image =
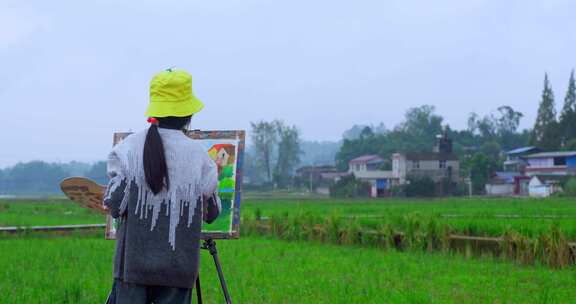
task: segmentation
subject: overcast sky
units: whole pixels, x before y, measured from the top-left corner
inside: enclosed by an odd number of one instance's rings
[[[426,104],[434,105],[452,127],[464,128],[468,112],[487,113],[506,103],[525,114],[523,128],[533,124],[545,71],[549,73],[559,109],[564,96],[570,70],[576,66],[576,0],[521,0],[515,1],[447,0],[347,1],[325,0],[119,1],[24,1],[0,0],[0,167],[35,159],[54,161],[91,161],[104,159],[110,147],[113,131],[138,130],[148,125],[143,114],[148,101],[148,82],[156,72],[172,66],[188,70],[193,74],[195,94],[206,103],[206,108],[193,119],[194,127],[205,129],[248,129],[250,121],[281,119],[300,128],[306,140],[339,140],[343,131],[355,124],[385,123],[389,128],[399,122],[408,107]]]

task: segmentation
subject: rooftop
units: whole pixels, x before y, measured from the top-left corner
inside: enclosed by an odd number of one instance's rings
[[[554,152],[544,152],[532,154],[524,156],[522,157],[525,158],[544,158],[563,157],[569,157],[576,156],[576,151],[556,151]]]
[[[529,146],[527,147],[523,147],[508,151],[509,152],[505,152],[509,155],[512,155],[525,153],[534,150],[539,150],[537,147],[533,146]]]
[[[385,160],[380,157],[381,156],[375,155],[365,155],[358,157],[351,160],[350,159],[350,163],[365,163],[382,162]]]

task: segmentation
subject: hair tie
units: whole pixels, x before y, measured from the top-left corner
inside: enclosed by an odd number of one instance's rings
[[[158,124],[158,120],[157,119],[153,117],[149,117],[147,120],[148,123],[154,124]]]

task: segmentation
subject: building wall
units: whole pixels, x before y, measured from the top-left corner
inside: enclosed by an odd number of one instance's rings
[[[395,153],[392,157],[393,158],[392,163],[392,170],[394,175],[398,180],[400,184],[404,184],[406,180],[407,166],[406,160],[405,156],[399,153]]]
[[[554,162],[553,158],[536,158],[532,159],[528,159],[528,160],[529,167],[536,168],[554,167]]]
[[[349,172],[360,172],[367,171],[367,168],[365,163],[351,163],[349,167]]]
[[[526,168],[526,176],[545,175],[567,175],[568,173],[567,166],[554,166],[554,158],[538,158],[534,159],[528,159],[528,165]]]
[[[436,160],[420,161],[417,162],[408,160],[406,163],[407,170],[406,174],[409,175],[423,176],[427,176],[431,178],[436,181],[448,176],[448,168],[452,168],[452,176],[450,177],[453,181],[457,181],[459,178],[459,161],[446,161],[445,168],[440,168],[440,161]]]
[[[398,180],[400,184],[404,184],[406,182],[407,176],[412,175],[423,176],[427,176],[437,181],[447,175],[448,167],[452,168],[452,174],[451,178],[454,182],[459,180],[459,171],[460,169],[458,160],[447,160],[445,163],[445,168],[440,168],[440,160],[431,160],[417,161],[407,160],[403,154],[397,153],[393,155],[392,167],[393,174]]]
[[[572,168],[576,168],[576,156],[572,156],[572,157],[567,158],[567,167]]]
[[[529,196],[534,197],[547,197],[551,195],[551,190],[549,186],[543,185],[541,186],[533,187],[529,187]]]
[[[486,187],[485,185],[487,195],[499,196],[512,195],[514,194],[514,190],[515,186],[514,184],[486,184]]]

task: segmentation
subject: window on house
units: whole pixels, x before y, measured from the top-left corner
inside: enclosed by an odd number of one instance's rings
[[[439,168],[441,169],[445,169],[446,167],[446,160],[440,160],[439,163]]]
[[[566,164],[566,158],[564,157],[555,157],[554,160],[554,166],[565,166]]]
[[[355,165],[355,170],[358,171],[360,171],[360,165],[358,164]]]
[[[413,164],[413,169],[420,169],[420,162],[418,160],[414,160],[416,161],[413,161],[412,166]]]

